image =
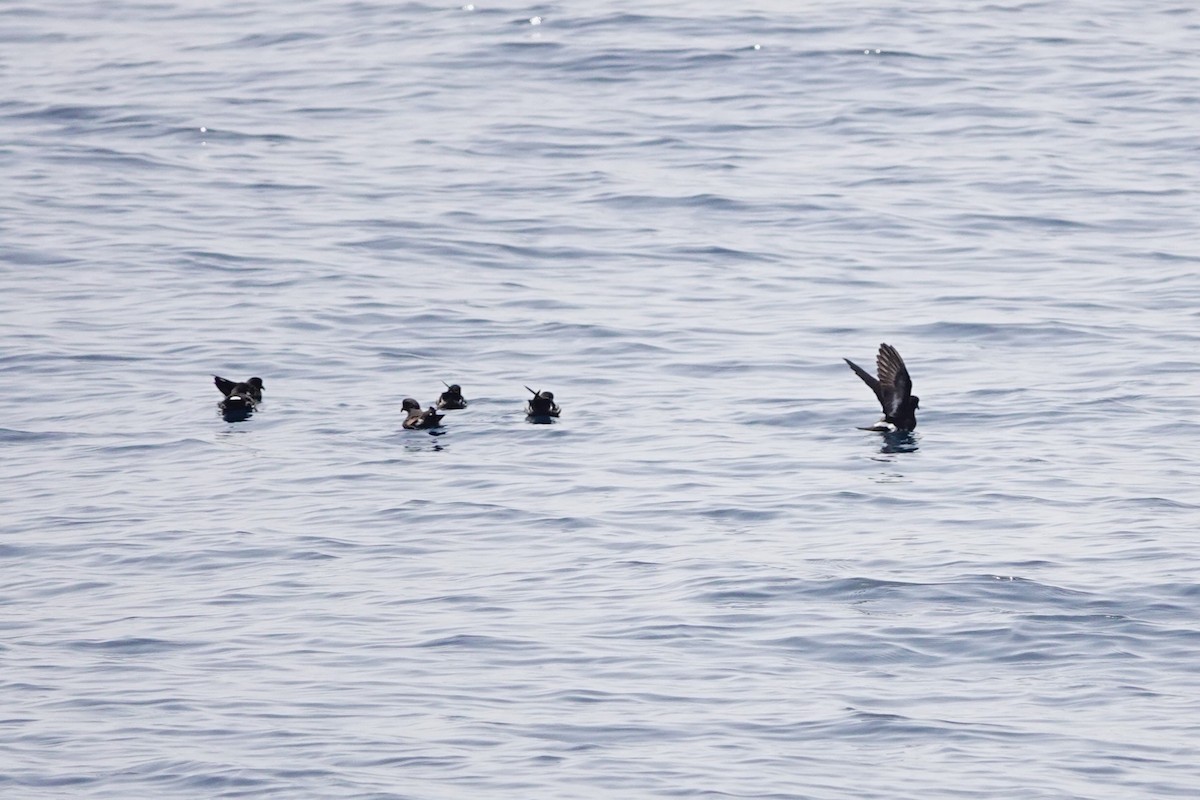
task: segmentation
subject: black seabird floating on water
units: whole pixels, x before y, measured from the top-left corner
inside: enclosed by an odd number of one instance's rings
[[[554,394],[548,391],[534,390],[529,387],[524,387],[534,395],[527,403],[526,412],[528,421],[539,424],[547,424],[560,415],[562,409],[554,401]]]
[[[264,385],[261,378],[253,377],[244,382],[236,382],[214,375],[214,383],[216,387],[226,398],[219,403],[219,408],[227,420],[245,419],[257,408],[257,404],[261,402]]]
[[[411,430],[420,429],[430,429],[439,427],[443,416],[437,413],[436,409],[431,407],[423,413],[419,402],[412,398],[405,398],[402,403],[402,410],[407,411],[407,416],[403,423],[403,428]]]
[[[462,394],[461,387],[457,384],[450,384],[443,382],[448,389],[439,396],[436,404],[437,408],[450,410],[465,409],[468,404]]]
[[[904,362],[895,348],[887,344],[881,344],[876,358],[877,378],[871,375],[848,359],[844,359],[849,366],[875,393],[883,409],[883,418],[874,425],[861,429],[885,432],[911,432],[917,425],[915,414],[920,399],[912,393],[912,382]]]

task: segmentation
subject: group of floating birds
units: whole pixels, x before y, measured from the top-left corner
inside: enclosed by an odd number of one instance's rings
[[[214,384],[224,397],[218,406],[226,421],[240,421],[248,418],[262,401],[264,386],[262,378],[253,377],[244,382],[236,382],[214,375]],[[407,415],[402,424],[403,428],[411,430],[440,428],[444,415],[438,411],[466,409],[468,405],[459,384],[445,384],[447,388],[428,409],[422,410],[421,404],[414,398],[405,398],[400,406]],[[529,389],[533,396],[526,403],[526,419],[533,424],[548,424],[561,415],[561,407],[555,402],[553,392]]]
[[[880,345],[876,359],[876,376],[872,375],[849,359],[842,359],[874,392],[883,410],[883,416],[877,423],[859,429],[889,433],[909,433],[918,425],[915,414],[920,399],[912,393],[912,382],[903,359],[894,347],[885,343]],[[424,410],[416,399],[406,397],[400,407],[407,413],[402,427],[410,430],[439,428],[444,417],[440,411],[465,409],[468,403],[459,384],[446,384],[446,389],[428,409]],[[264,385],[261,378],[253,377],[244,382],[235,382],[214,375],[214,384],[224,396],[218,407],[229,422],[247,418],[262,400]],[[537,424],[549,424],[561,414],[552,392],[526,388],[532,395],[525,407],[527,420]]]

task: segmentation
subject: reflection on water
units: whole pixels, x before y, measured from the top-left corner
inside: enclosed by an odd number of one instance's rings
[[[914,452],[919,449],[917,435],[912,432],[886,432],[881,434],[883,439],[879,452],[884,454],[905,453]]]
[[[253,416],[254,410],[251,408],[232,408],[224,409],[218,408],[218,413],[227,423],[233,423],[245,421]]]
[[[445,446],[441,443],[440,438],[446,434],[446,430],[438,429],[427,429],[412,431],[403,431],[400,435],[403,440],[404,449],[411,452],[419,452],[430,451],[439,452],[445,450]],[[417,434],[427,434],[428,438]]]

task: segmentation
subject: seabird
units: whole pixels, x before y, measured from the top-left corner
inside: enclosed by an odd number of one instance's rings
[[[526,412],[531,421],[540,422],[550,422],[552,418],[558,418],[561,412],[560,406],[554,402],[554,394],[548,391],[534,390],[529,387],[525,386],[534,396],[527,401]]]
[[[440,395],[437,401],[436,405],[438,409],[446,409],[451,410],[467,408],[467,401],[464,399],[460,385],[456,384],[446,384],[447,390]]]
[[[407,411],[407,416],[403,423],[404,429],[427,429],[439,427],[443,416],[437,413],[436,409],[431,407],[423,413],[419,402],[412,398],[405,398],[402,403],[402,410]]]
[[[262,399],[262,393],[264,386],[262,379],[255,376],[244,382],[236,382],[214,375],[214,384],[225,397],[219,404],[221,411],[227,414],[238,415],[247,415],[254,410]]]
[[[844,359],[849,366],[874,392],[882,407],[883,417],[880,421],[864,430],[895,432],[910,432],[917,426],[915,412],[919,404],[919,398],[912,394],[912,382],[904,362],[895,348],[883,342],[879,348],[876,362],[878,378],[873,376],[848,359]]]

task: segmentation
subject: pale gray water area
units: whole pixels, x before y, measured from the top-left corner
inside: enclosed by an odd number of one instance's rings
[[[6,798],[781,798],[878,800],[1194,798],[1200,782],[1200,497],[1194,429],[1200,388],[1199,10],[1181,3],[568,3],[164,2],[0,5],[0,483],[0,664],[0,793]],[[910,442],[855,429],[879,418],[879,404],[841,358],[869,366],[881,341],[900,349],[922,400]],[[403,398],[433,403],[445,381],[461,383],[470,407],[447,413],[439,435],[401,429]],[[211,375],[265,379],[263,406],[245,422],[223,421]],[[549,426],[525,422],[526,386],[553,391],[564,412]]]

